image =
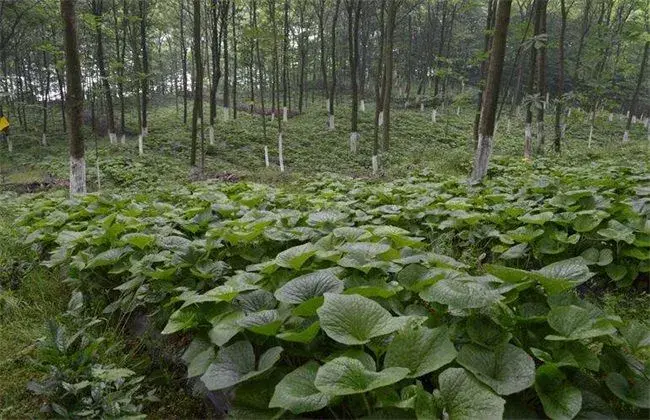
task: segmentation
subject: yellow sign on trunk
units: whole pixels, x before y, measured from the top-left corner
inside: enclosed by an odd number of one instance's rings
[[[0,132],[3,131],[10,126],[9,122],[7,118],[3,116],[4,117],[0,117]]]

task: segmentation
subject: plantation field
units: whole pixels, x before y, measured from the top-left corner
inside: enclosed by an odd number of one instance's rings
[[[441,112],[434,125],[429,112],[410,109],[395,111],[390,154],[382,157],[382,173],[373,177],[371,164],[372,108],[361,114],[359,153],[348,151],[347,108],[337,107],[337,131],[326,130],[324,110],[314,103],[305,114],[290,119],[285,130],[285,174],[277,168],[274,125],[263,139],[260,118],[241,113],[236,121],[218,122],[215,146],[206,146],[206,181],[191,180],[186,126],[179,125],[174,104],[155,108],[143,158],[138,156],[134,138],[119,146],[87,141],[88,184],[102,192],[70,200],[66,188],[17,195],[24,183],[40,182],[46,172],[58,180],[67,176],[66,146],[57,132],[46,149],[34,142],[15,143],[15,154],[0,156],[7,192],[2,193],[0,232],[8,239],[0,245],[0,319],[4,325],[19,324],[22,334],[0,327],[0,366],[10,374],[0,380],[0,417],[36,413],[43,401],[57,415],[94,416],[210,417],[226,414],[235,418],[515,418],[647,418],[650,405],[650,297],[650,199],[649,144],[641,124],[634,127],[629,144],[620,143],[623,121],[599,114],[591,146],[585,114],[575,109],[568,121],[567,138],[560,156],[550,150],[531,161],[521,159],[523,131],[520,117],[504,115],[497,130],[495,154],[485,183],[468,186],[473,113],[468,106]],[[264,167],[264,145],[272,153],[270,168]]]

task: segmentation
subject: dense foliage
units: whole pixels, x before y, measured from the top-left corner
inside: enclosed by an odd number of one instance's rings
[[[648,407],[648,354],[650,330],[638,321],[626,321],[579,296],[588,289],[627,287],[647,277],[650,246],[648,178],[641,169],[606,165],[560,171],[550,167],[505,161],[494,169],[499,176],[477,188],[424,171],[405,179],[379,184],[333,176],[301,186],[301,192],[252,184],[201,184],[162,190],[149,194],[97,195],[71,199],[49,197],[34,201],[20,222],[30,233],[27,241],[50,255],[47,266],[68,265],[68,281],[93,305],[101,304],[106,315],[144,310],[160,320],[163,334],[189,334],[193,339],[183,356],[190,377],[197,377],[210,392],[236,387],[231,414],[244,417],[311,413],[316,416],[356,417],[364,416],[477,418],[512,416],[566,418],[596,414],[641,416]]]

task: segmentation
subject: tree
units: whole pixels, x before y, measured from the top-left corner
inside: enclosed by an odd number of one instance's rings
[[[328,105],[329,103],[328,118],[328,126],[330,130],[335,130],[334,107],[334,103],[337,79],[336,66],[336,28],[340,4],[341,0],[335,0],[335,6],[332,20],[331,35],[331,73],[332,81],[330,87]]]
[[[562,121],[563,111],[565,83],[564,67],[565,63],[565,39],[568,11],[564,0],[560,0],[561,27],[560,29],[558,55],[558,64],[557,83],[558,95],[556,107],[555,124],[555,130],[554,149],[558,154],[561,150],[561,143],[563,135]]]
[[[183,124],[187,124],[187,103],[188,89],[187,66],[187,53],[186,42],[184,32],[184,24],[185,20],[184,16],[185,4],[185,0],[179,0],[180,8],[180,23],[179,27],[180,33],[180,43],[181,53],[182,73],[183,97]]]
[[[650,12],[650,10],[646,12],[646,39],[643,56],[636,85],[630,107],[623,139],[625,141],[629,141],[629,132],[631,128],[632,118],[636,115],[638,99],[644,79],[647,65],[650,47],[650,38],[649,34],[650,30],[650,25],[647,17]]]
[[[546,103],[545,101],[547,89],[546,76],[546,49],[547,35],[546,31],[547,11],[548,0],[538,0],[537,6],[536,37],[540,44],[537,54],[538,96],[542,104],[537,106],[537,153],[543,153],[545,145],[545,131],[544,120]]]
[[[84,139],[81,131],[82,123],[83,101],[84,97],[81,82],[81,68],[79,56],[75,10],[75,0],[60,0],[61,15],[64,25],[65,54],[66,58],[66,78],[68,89],[66,104],[69,124],[68,130],[70,157],[70,195],[86,194],[86,168],[84,154]]]
[[[352,96],[351,125],[350,144],[352,151],[356,151],[357,144],[360,136],[358,130],[358,98],[359,94],[358,83],[359,45],[359,31],[360,17],[362,9],[361,4],[361,0],[346,0],[346,4],[348,19],[348,42]]]
[[[192,130],[191,147],[190,162],[191,166],[196,167],[197,141],[198,134],[200,129],[199,125],[202,125],[203,101],[203,66],[201,50],[201,0],[193,0],[193,11],[194,15],[193,34],[193,53],[195,66],[194,85],[194,102],[192,120]]]
[[[499,0],[496,13],[495,26],[485,89],[483,95],[479,128],[479,136],[470,183],[475,184],[480,182],[486,176],[493,144],[494,126],[505,53],[512,0]]]
[[[140,14],[140,38],[142,54],[142,71],[143,71],[141,83],[142,83],[142,118],[141,135],[143,139],[148,133],[148,108],[149,72],[149,60],[147,44],[147,4],[148,0],[139,0]]]
[[[114,113],[112,97],[110,84],[105,64],[102,29],[103,21],[103,0],[93,0],[93,12],[95,16],[95,26],[97,42],[97,52],[96,59],[106,103],[106,107],[109,139],[111,144],[116,144],[117,140],[115,128]]]

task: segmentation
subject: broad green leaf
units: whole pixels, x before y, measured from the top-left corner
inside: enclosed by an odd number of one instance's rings
[[[640,375],[630,382],[622,375],[616,372],[611,372],[607,375],[606,384],[611,392],[624,401],[637,407],[644,408],[650,408],[650,381],[648,378],[642,377]]]
[[[471,344],[467,344],[462,347],[457,358],[457,362],[475,375],[479,380],[492,388],[499,395],[509,395],[526,389],[533,385],[535,377],[535,365],[533,359],[522,349],[511,344],[507,343],[491,348],[486,348]]]
[[[227,343],[237,334],[243,329],[238,323],[244,316],[243,311],[233,311],[232,312],[228,312],[219,315],[210,320],[210,322],[213,326],[208,333],[208,335],[212,343],[221,347]]]
[[[317,389],[314,384],[319,367],[318,363],[311,361],[306,364],[296,369],[287,375],[276,385],[274,394],[269,404],[269,408],[282,408],[290,411],[295,414],[299,414],[313,411],[317,411],[327,406],[329,402],[329,397]]]
[[[450,419],[461,420],[490,419],[500,419],[503,417],[505,401],[496,394],[489,388],[481,383],[465,370],[460,368],[449,368],[440,374],[438,379],[440,390],[441,401]]]
[[[319,321],[315,321],[308,327],[302,330],[293,330],[287,331],[277,334],[277,338],[287,341],[303,343],[308,343],[312,341],[316,336],[320,330],[320,325]]]
[[[634,231],[630,228],[624,225],[616,220],[613,219],[608,222],[608,227],[603,229],[598,230],[598,234],[605,238],[619,242],[625,242],[629,244],[633,243],[635,239]]]
[[[422,299],[429,302],[436,302],[447,305],[454,308],[461,309],[480,308],[485,307],[497,302],[502,299],[501,290],[495,282],[485,281],[480,278],[474,277],[466,276],[457,278],[451,280],[445,279],[438,282],[424,290],[419,294]]]
[[[638,321],[631,321],[619,329],[621,333],[633,352],[635,352],[645,348],[650,348],[650,328]]]
[[[582,395],[580,390],[568,382],[565,375],[554,364],[545,364],[537,368],[535,382],[535,389],[541,401],[546,415],[552,419],[569,420],[575,417],[581,409],[582,403]]]
[[[319,368],[314,383],[315,387],[324,394],[333,396],[357,394],[367,392],[374,389],[390,385],[404,379],[407,375],[409,370],[405,368],[393,367],[387,368],[379,372],[368,370],[366,366],[358,360],[346,357],[340,357],[328,362]]]
[[[121,258],[133,250],[129,247],[124,247],[122,248],[113,248],[103,252],[90,259],[86,266],[86,269],[90,269],[94,268],[107,266],[116,264]]]
[[[456,351],[449,337],[448,330],[443,327],[433,329],[408,325],[404,329],[400,330],[389,346],[384,361],[385,367],[404,367],[409,369],[408,377],[415,378],[434,371],[447,364],[452,362],[456,356]]]
[[[122,236],[120,239],[130,245],[134,246],[139,249],[144,249],[153,244],[156,239],[154,235],[152,235],[141,233],[130,233]]]
[[[525,242],[521,244],[515,245],[511,247],[500,255],[499,258],[507,260],[521,258],[526,255],[529,247]]]
[[[561,341],[568,340],[579,340],[613,334],[617,331],[606,318],[594,319],[591,313],[585,309],[580,307],[571,305],[572,306],[561,306],[553,307],[548,315],[548,323],[554,330],[558,331],[561,335],[550,335],[546,336],[547,340]]]
[[[260,375],[269,370],[280,359],[280,355],[282,351],[282,347],[275,347],[271,348],[261,355],[256,368],[255,361],[255,356],[252,345],[247,341],[239,341],[229,346],[222,347],[217,354],[216,358],[210,365],[205,373],[201,378],[207,389],[212,391],[230,387]]]
[[[552,295],[560,293],[566,290],[577,286],[589,280],[594,274],[590,272],[583,258],[578,257],[557,262],[546,266],[539,270],[531,272],[531,277],[539,282],[548,294]]]
[[[322,328],[329,337],[338,342],[349,345],[365,344],[375,337],[388,334],[397,330],[401,326],[401,322],[375,301],[358,295],[343,295],[326,293],[324,303],[317,311]]]
[[[536,214],[528,214],[518,217],[518,220],[524,223],[538,225],[542,225],[549,221],[553,218],[553,212],[543,212]]]
[[[275,263],[279,266],[289,268],[296,270],[300,269],[307,260],[316,253],[316,249],[312,243],[308,242],[308,243],[290,248],[278,254],[275,259]]]
[[[603,214],[603,212],[591,210],[585,210],[577,213],[576,218],[573,220],[572,225],[573,229],[578,232],[589,232],[596,228],[608,214]]]
[[[330,270],[324,269],[301,276],[291,280],[275,291],[275,297],[278,301],[291,304],[300,304],[312,298],[324,295],[324,293],[341,293],[344,288],[344,283]]]
[[[180,309],[174,312],[170,317],[165,327],[161,333],[164,334],[172,334],[176,332],[188,329],[194,327],[198,321],[196,312],[191,308],[187,308],[183,309]]]
[[[215,357],[215,352],[213,347],[210,347],[198,354],[191,360],[188,366],[188,371],[187,375],[189,379],[190,378],[203,375],[206,371],[210,364],[214,361]]]
[[[270,336],[274,336],[282,325],[283,320],[277,310],[263,310],[258,312],[250,313],[237,320],[237,325],[258,334]]]

